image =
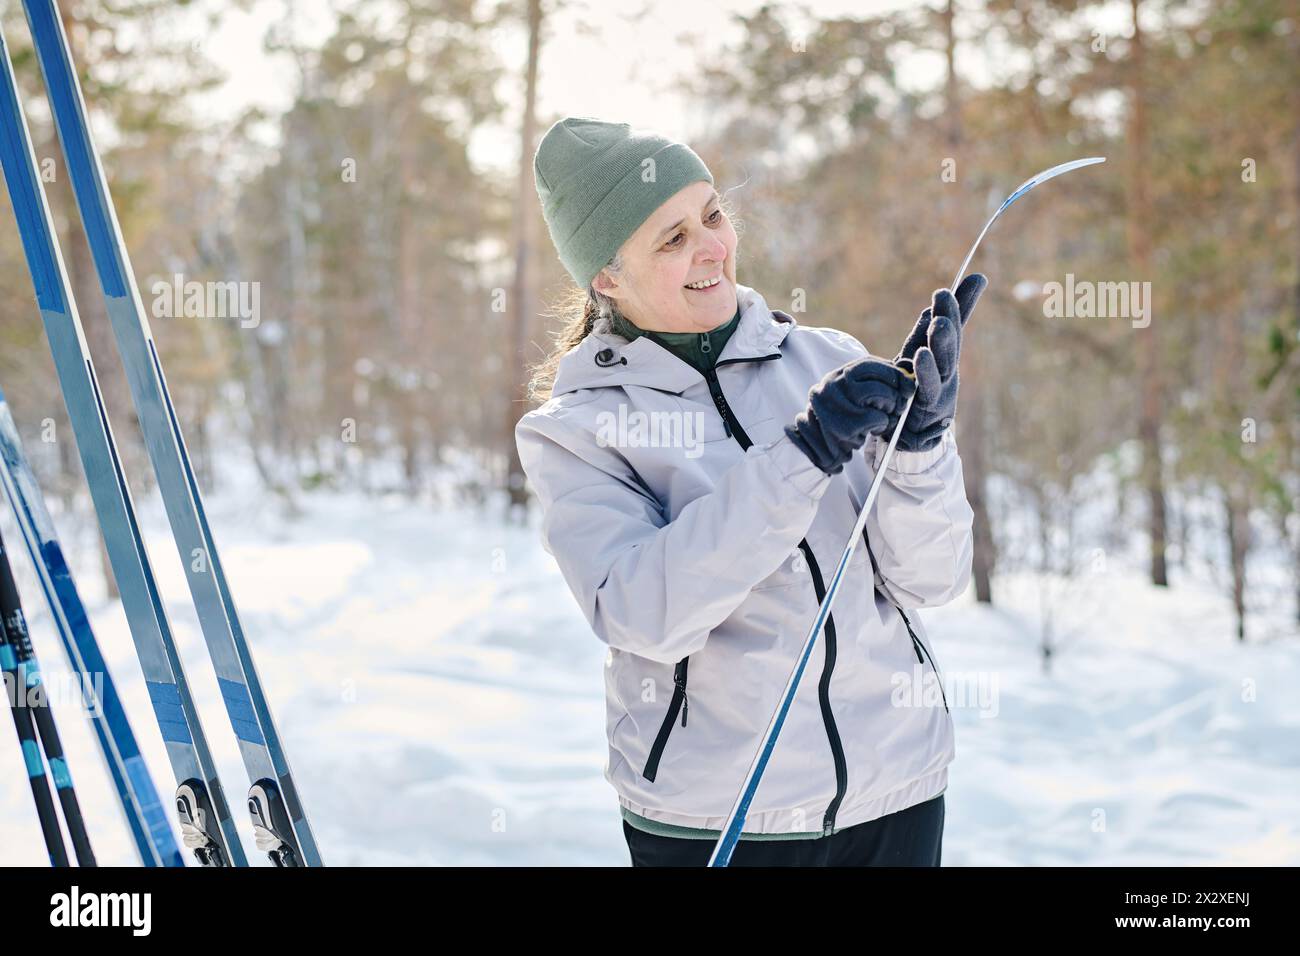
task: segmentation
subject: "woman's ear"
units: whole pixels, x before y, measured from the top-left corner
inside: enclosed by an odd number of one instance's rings
[[[592,280],[592,285],[596,292],[606,295],[618,286],[613,282],[608,275],[606,270],[602,268]]]

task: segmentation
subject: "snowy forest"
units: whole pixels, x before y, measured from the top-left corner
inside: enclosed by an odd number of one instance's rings
[[[614,797],[602,779],[601,648],[538,541],[536,508],[513,443],[530,369],[550,352],[573,284],[547,238],[530,166],[540,136],[560,117],[593,113],[632,124],[655,98],[681,104],[669,129],[709,163],[740,233],[738,278],[805,325],[837,327],[890,356],[1008,191],[1037,170],[1081,156],[1107,159],[1027,197],[990,232],[971,267],[991,280],[965,345],[956,433],[975,522],[974,582],[964,599],[925,618],[948,671],[1000,673],[1003,721],[958,708],[958,765],[950,795],[951,863],[1300,861],[1300,824],[1284,811],[1300,756],[1293,691],[1300,637],[1300,5],[1294,0],[946,0],[844,4],[718,3],[698,31],[689,3],[491,0],[79,0],[61,5],[94,131],[176,406],[251,631],[324,844],[339,863],[624,863]],[[130,674],[130,646],[7,198],[0,201],[0,381],[99,626]],[[22,10],[1,13],[66,263],[128,475],[160,564],[176,561],[58,146]],[[4,792],[6,863],[42,860],[17,786]],[[425,809],[356,818],[394,780]],[[1102,849],[1089,812],[1116,800],[1109,831],[1144,830]],[[274,63],[275,97],[239,75]],[[32,589],[33,632],[59,658]],[[634,64],[629,75],[603,79],[608,62]],[[1117,760],[1133,761],[1131,781],[1110,777]],[[983,777],[1012,775],[1014,795]],[[417,811],[428,838],[410,838]]]

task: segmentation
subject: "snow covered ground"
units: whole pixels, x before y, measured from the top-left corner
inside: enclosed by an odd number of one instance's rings
[[[252,499],[215,495],[208,501],[218,542],[327,864],[627,864],[614,793],[604,779],[603,647],[590,633],[533,526],[509,526],[485,511],[415,506],[406,501],[319,492],[303,498],[304,514],[292,521]],[[998,579],[999,607],[978,607],[971,596],[925,615],[958,727],[947,800],[944,865],[1300,864],[1300,642],[1282,601],[1255,621],[1251,644],[1236,645],[1228,601],[1207,585],[1179,585],[1163,593],[1144,584],[1141,573],[1112,560],[1070,583],[1018,572]],[[154,560],[224,780],[242,830],[244,778],[161,509],[141,508]],[[174,786],[119,605],[104,600],[89,522],[57,519],[101,640],[165,799]],[[135,863],[90,732],[73,699],[58,699],[55,708],[101,863]],[[47,863],[12,729],[0,728],[0,864]],[[51,685],[68,683],[66,663],[19,546],[16,560],[39,654]],[[1038,648],[1042,593],[1055,595],[1062,642],[1045,674]],[[0,525],[12,546],[20,540],[7,512]]]

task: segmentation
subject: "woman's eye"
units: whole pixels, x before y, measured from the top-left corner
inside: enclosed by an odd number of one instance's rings
[[[720,209],[715,211],[705,220],[711,225],[715,225],[719,224],[722,217]],[[674,238],[665,244],[665,248],[672,248],[680,245],[679,241],[684,237],[685,233],[678,233]]]
[[[714,209],[706,221],[708,225],[714,226],[723,221],[723,213],[722,209]],[[672,248],[681,245],[677,240],[684,237],[685,233],[676,233],[668,242],[664,243],[664,248]]]

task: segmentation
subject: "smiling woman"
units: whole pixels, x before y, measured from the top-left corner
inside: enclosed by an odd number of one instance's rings
[[[681,189],[649,217],[626,242],[625,271],[620,277],[603,271],[594,277],[593,288],[615,302],[619,313],[643,330],[676,333],[707,332],[734,316],[736,308],[735,252],[738,238],[729,218],[722,212],[719,195],[710,181],[699,181]]]
[[[538,192],[552,240],[582,299],[532,383],[546,400],[515,427],[520,460],[543,509],[543,541],[597,637],[610,648],[606,677],[608,778],[617,791],[633,864],[704,864],[826,589],[822,568],[832,568],[914,384],[897,364],[870,355],[856,338],[833,329],[803,326],[736,279],[738,235],[706,165],[688,146],[631,126],[572,116],[549,129],[533,160]],[[966,588],[971,562],[971,517],[947,408],[930,433],[904,445],[889,465],[866,533],[873,558],[850,565],[821,647],[820,680],[802,683],[732,861],[739,865],[938,865],[953,732],[946,701],[898,704],[910,684],[938,679],[923,628],[906,610],[949,601]],[[955,393],[956,338],[948,326],[965,323],[985,280],[980,276],[953,295],[944,289],[923,316],[906,348],[908,358],[946,342],[944,372]],[[633,424],[658,423],[653,441]]]
[[[547,358],[535,367],[529,382],[529,398],[539,402],[549,398],[560,360],[590,334],[599,318],[613,323],[624,337],[631,339],[650,332],[663,333],[655,339],[668,348],[671,341],[683,345],[698,332],[725,331],[732,326],[718,327],[738,315],[736,273],[740,240],[745,228],[729,198],[730,190],[718,191],[709,178],[686,186],[652,217],[662,228],[642,224],[586,284],[581,282],[560,297],[554,311],[565,321]],[[677,269],[692,268],[690,258],[683,253],[692,237],[711,233],[718,244],[712,248],[712,258],[681,279],[680,289],[670,264]],[[666,270],[657,281],[650,278],[659,264]],[[709,286],[687,296],[691,285]],[[715,347],[721,349],[724,341],[714,338]]]

